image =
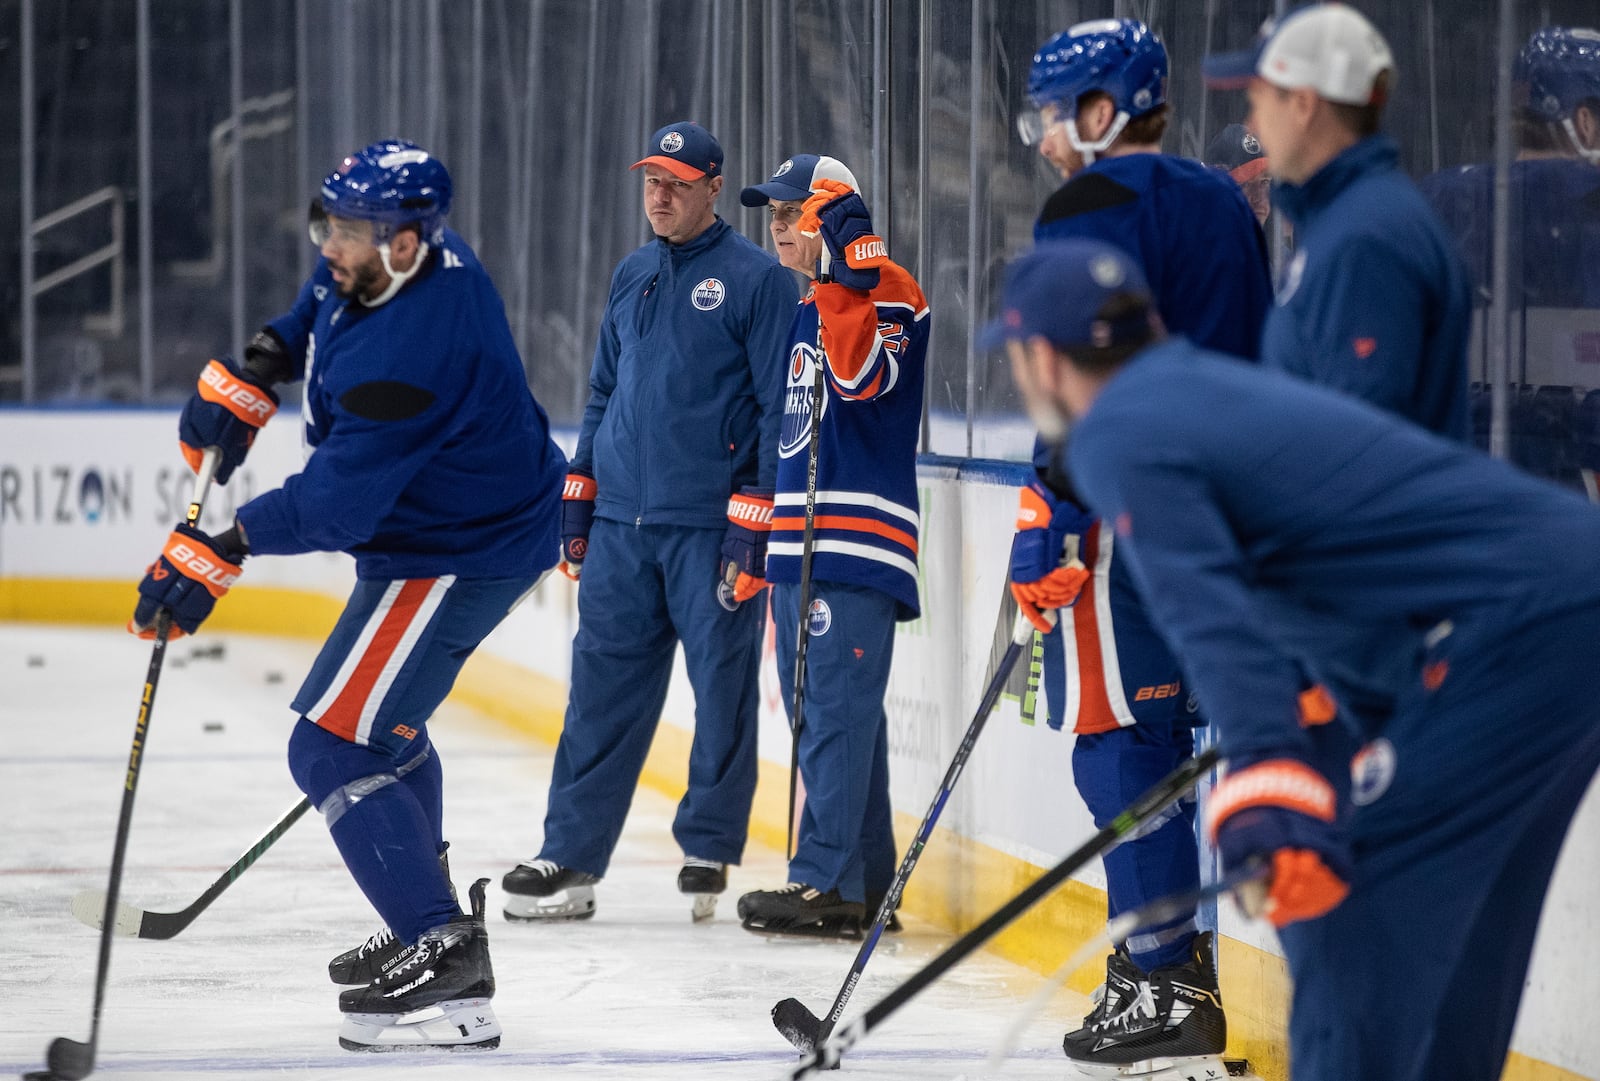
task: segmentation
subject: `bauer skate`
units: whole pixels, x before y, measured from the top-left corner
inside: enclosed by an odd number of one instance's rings
[[[726,865],[719,862],[687,856],[679,872],[677,882],[679,892],[693,897],[691,917],[694,922],[703,922],[714,918],[718,897],[726,888]]]
[[[570,920],[590,919],[594,914],[596,906],[593,886],[600,881],[599,877],[580,871],[563,867],[547,859],[538,858],[524,861],[503,877],[502,888],[505,892],[503,915],[509,921]]]
[[[837,890],[821,891],[800,883],[790,883],[778,889],[750,892],[740,897],[737,910],[745,929],[758,932],[838,938],[859,939],[865,911],[863,903],[844,901]]]
[[[364,1051],[489,1049],[499,1045],[502,1030],[491,1006],[495,986],[484,920],[486,878],[477,880],[469,891],[472,912],[423,933],[411,955],[368,986],[342,991],[339,1002],[344,1017],[338,1042],[347,1050]]]
[[[410,955],[416,949],[398,940],[386,926],[370,936],[363,944],[339,954],[329,962],[329,975],[332,982],[339,985],[363,986],[382,976]],[[447,846],[439,855],[439,863],[448,884],[450,880]],[[450,890],[452,898],[456,897],[455,887],[451,883]]]
[[[1120,965],[1113,984],[1112,962],[1108,962],[1108,984],[1105,997],[1081,1028],[1067,1034],[1062,1045],[1067,1056],[1084,1075],[1102,1078],[1135,1078],[1139,1081],[1219,1081],[1229,1075],[1221,1056],[1226,1044],[1226,1025],[1215,973],[1213,935],[1208,931],[1195,937],[1192,960],[1182,965],[1167,966],[1135,979],[1132,999],[1118,1011],[1101,1007],[1126,994],[1126,981],[1138,970],[1130,962]]]

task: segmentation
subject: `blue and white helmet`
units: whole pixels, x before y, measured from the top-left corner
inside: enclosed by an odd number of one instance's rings
[[[1053,106],[1058,120],[1075,120],[1079,98],[1093,90],[1110,96],[1118,117],[1104,138],[1091,145],[1080,145],[1075,124],[1068,124],[1068,137],[1075,149],[1092,154],[1109,146],[1128,121],[1151,112],[1165,103],[1169,60],[1163,43],[1142,21],[1127,18],[1095,20],[1077,24],[1043,42],[1033,59],[1026,92],[1034,111],[1019,118],[1018,126],[1024,142],[1031,145],[1043,137],[1045,127],[1040,113]]]
[[[1514,91],[1522,107],[1533,117],[1548,123],[1562,126],[1580,155],[1600,164],[1600,147],[1584,147],[1572,122],[1577,109],[1586,103],[1600,116],[1600,31],[1588,28],[1546,27],[1535,32],[1518,55],[1513,74]]]
[[[375,243],[385,244],[399,228],[414,223],[419,226],[422,240],[437,248],[443,241],[444,223],[450,207],[452,186],[445,164],[413,142],[402,140],[383,140],[370,145],[345,158],[322,182],[320,208],[325,215],[373,221]],[[318,242],[316,217],[314,213],[312,225],[313,242]]]

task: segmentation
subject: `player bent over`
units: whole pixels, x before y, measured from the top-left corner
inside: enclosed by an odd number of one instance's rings
[[[444,225],[452,189],[444,164],[411,142],[377,142],[349,156],[324,180],[310,229],[322,257],[290,311],[256,334],[242,366],[229,359],[211,361],[180,421],[180,438],[192,463],[212,444],[224,452],[216,480],[225,482],[276,405],[275,384],[304,379],[304,471],[239,508],[234,526],[215,537],[181,524],[142,583],[132,628],[149,634],[159,608],[169,608],[180,631],[193,634],[250,556],[345,550],[355,558],[358,584],[292,705],[300,714],[287,755],[294,779],[322,814],[352,876],[387,928],[329,965],[334,982],[360,985],[340,994],[341,1045],[352,1050],[497,1046],[501,1030],[490,1003],[495,987],[483,919],[485,878],[471,887],[471,912],[461,913],[444,865],[442,768],[426,724],[473,650],[555,562],[563,455],[550,439],[546,414],[532,396],[496,290],[472,250]]]
[[[1088,236],[1118,245],[1157,282],[1157,306],[1167,325],[1206,346],[1253,360],[1271,294],[1264,245],[1251,207],[1231,179],[1197,162],[1159,152],[1168,118],[1166,49],[1143,22],[1122,18],[1077,24],[1045,41],[1033,59],[1027,90],[1032,109],[1018,129],[1064,177],[1035,220],[1035,240]],[[1043,416],[1035,453],[1037,480],[1021,491],[1010,569],[1013,596],[1042,632],[1048,725],[1075,733],[1072,768],[1075,784],[1099,827],[1105,827],[1137,796],[1194,754],[1195,727],[1202,723],[1179,663],[1150,622],[1110,525],[1085,510],[1071,486],[1050,418]],[[1075,1064],[1092,1072],[1144,1076],[1221,1074],[1226,1035],[1211,932],[1200,932],[1192,910],[1143,931],[1107,959],[1105,982],[1091,1013],[1063,1038],[1063,1050]],[[1140,835],[1104,856],[1109,917],[1199,885],[1200,862],[1194,830],[1195,804],[1186,800]],[[1055,630],[1040,613],[1046,608],[1060,609]]]
[[[747,929],[779,933],[855,936],[882,904],[898,866],[888,786],[886,692],[897,622],[918,617],[917,567],[919,511],[915,469],[929,328],[929,307],[916,281],[888,257],[849,169],[832,157],[802,154],[782,162],[768,182],[743,189],[745,206],[769,206],[769,232],[782,265],[816,279],[795,312],[786,357],[787,384],[770,537],[733,556],[729,570],[739,599],[751,598],[770,580],[778,667],[786,710],[793,711],[795,666],[802,603],[808,620],[807,662],[800,724],[799,763],[807,794],[786,886],[743,894],[737,910]],[[801,581],[809,476],[814,461],[815,495],[809,581]],[[815,277],[823,254],[830,259],[827,277]]]
[[[1155,620],[1185,663],[1229,767],[1208,802],[1207,825],[1228,870],[1262,858],[1271,871],[1262,912],[1278,927],[1294,985],[1289,1047],[1296,1080],[1493,1081],[1502,1075],[1541,908],[1565,832],[1600,763],[1600,700],[1594,693],[1593,643],[1600,634],[1600,512],[1579,497],[1358,400],[1276,372],[1247,368],[1163,333],[1150,312],[1150,293],[1135,265],[1110,245],[1066,241],[1027,252],[1012,265],[993,332],[1007,339],[1016,383],[1036,408],[1072,423],[1071,475],[1091,508],[1112,523]],[[1304,671],[1320,678],[1354,664],[1401,632],[1409,638],[1404,664],[1393,666],[1391,713],[1339,712],[1360,752],[1333,772],[1314,765],[1316,746],[1295,705]]]

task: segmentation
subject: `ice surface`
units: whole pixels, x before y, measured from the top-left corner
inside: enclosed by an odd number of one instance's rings
[[[733,911],[738,892],[783,882],[781,854],[753,844],[712,922],[695,925],[674,881],[681,855],[670,835],[671,800],[641,789],[592,921],[549,925],[508,924],[499,917],[499,877],[537,849],[552,751],[465,709],[447,706],[429,727],[446,773],[446,828],[457,887],[490,877],[490,935],[499,991],[493,1003],[506,1033],[499,1050],[476,1053],[353,1054],[337,1048],[337,988],[326,981],[326,960],[375,931],[377,919],[348,877],[317,815],[306,816],[185,931],[169,942],[118,937],[114,943],[96,1076],[123,1078],[348,1078],[410,1074],[433,1081],[491,1077],[761,1079],[787,1076],[796,1056],[768,1020],[774,1002],[794,995],[820,1015],[831,1005],[857,945],[760,937],[741,930]],[[0,970],[0,1075],[41,1068],[51,1037],[87,1038],[99,935],[69,914],[74,893],[104,888],[125,769],[150,647],[120,632],[0,623],[0,908],[9,949]],[[170,646],[148,734],[121,897],[122,902],[166,912],[183,908],[295,801],[283,751],[294,717],[286,706],[315,653],[312,644],[260,637],[204,634]],[[848,1056],[839,1081],[963,1078],[1066,1078],[1059,1035],[1087,1006],[1082,996],[1063,991],[999,1075],[984,1060],[1041,977],[992,957],[978,955],[904,1007]],[[845,1017],[868,1008],[941,949],[949,937],[910,918],[905,933],[882,940]],[[201,655],[221,641],[223,657]]]

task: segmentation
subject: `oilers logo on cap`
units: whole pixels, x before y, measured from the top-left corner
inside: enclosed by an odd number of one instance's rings
[[[671,154],[681,150],[684,144],[683,136],[678,131],[669,131],[660,141],[660,148],[667,153]]]
[[[715,278],[708,278],[697,284],[691,292],[691,303],[698,309],[704,311],[711,311],[721,305],[726,296],[726,288],[720,280]]]
[[[773,179],[783,176],[793,169],[794,164],[792,159],[786,159],[772,175]]]
[[[785,405],[780,434],[779,453],[781,458],[788,458],[808,450],[811,422],[812,388],[817,366],[817,359],[814,345],[802,342],[793,346],[788,367]],[[823,393],[819,418],[827,413],[827,395]]]

